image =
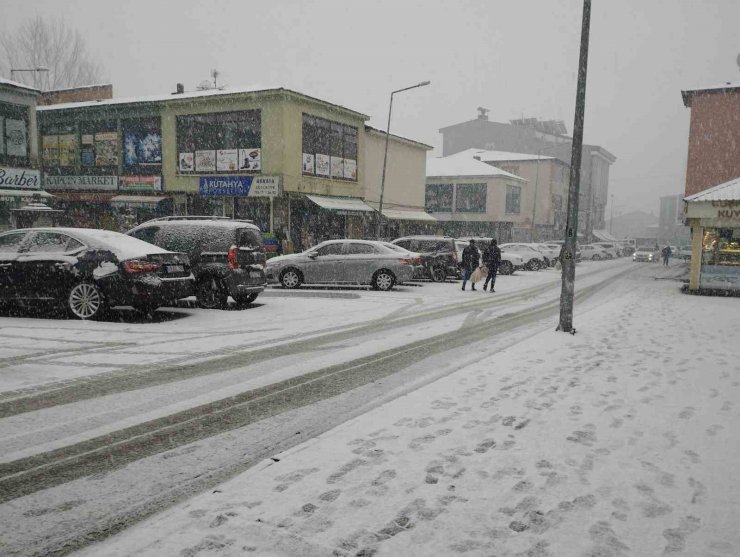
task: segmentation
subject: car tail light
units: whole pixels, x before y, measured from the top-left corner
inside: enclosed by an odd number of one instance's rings
[[[155,272],[161,267],[161,263],[142,260],[129,260],[123,262],[124,267],[127,272],[132,273],[142,273]]]
[[[228,266],[233,269],[238,269],[238,262],[237,258],[238,252],[236,245],[232,245],[228,252],[227,258]]]

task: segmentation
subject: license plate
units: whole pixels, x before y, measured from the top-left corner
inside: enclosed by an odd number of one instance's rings
[[[250,271],[250,278],[261,278],[262,276],[262,274],[258,271]]]
[[[182,265],[168,265],[167,268],[167,272],[170,273],[179,273],[184,272],[184,266]]]

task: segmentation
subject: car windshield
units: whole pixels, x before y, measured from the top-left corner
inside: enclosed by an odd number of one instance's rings
[[[0,555],[343,557],[740,557],[740,348],[740,52],[740,0],[177,0],[3,0],[0,45]]]

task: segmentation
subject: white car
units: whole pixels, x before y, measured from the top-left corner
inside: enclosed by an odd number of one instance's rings
[[[501,249],[502,253],[517,255],[523,259],[523,269],[530,270],[536,271],[547,267],[545,256],[539,251],[534,248],[530,245],[525,243],[507,243],[499,246]]]
[[[556,247],[553,247],[547,244],[541,243],[532,243],[528,245],[530,245],[542,253],[548,266],[554,266],[559,256],[560,252],[560,246]]]
[[[587,260],[604,260],[610,258],[607,253],[605,249],[600,246],[593,244],[588,244],[580,246],[581,254],[582,259]]]
[[[498,270],[498,274],[505,275],[509,275],[513,274],[515,270],[524,268],[524,259],[515,253],[505,253],[502,249],[501,262]],[[488,246],[493,238],[483,237],[469,237],[465,238],[459,238],[454,241],[458,252],[458,260],[462,262],[462,251],[469,243],[470,239],[474,239],[481,255],[481,263],[482,261],[482,253]]]
[[[618,244],[614,243],[606,242],[595,242],[591,245],[599,246],[603,248],[606,252],[608,258],[617,258],[621,257],[622,251]]]

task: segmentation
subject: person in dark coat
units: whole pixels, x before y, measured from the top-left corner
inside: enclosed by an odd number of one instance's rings
[[[463,277],[462,290],[465,290],[466,283],[469,279],[473,271],[478,267],[480,259],[479,253],[475,245],[475,241],[471,239],[469,245],[464,248],[462,255],[462,265]],[[471,284],[471,290],[476,290],[475,285]]]
[[[672,254],[672,252],[671,248],[667,245],[666,245],[661,252],[663,257],[663,264],[664,266],[668,266],[669,259]]]
[[[501,251],[497,244],[496,240],[492,239],[488,247],[483,254],[483,261],[488,270],[488,274],[484,283],[483,290],[486,291],[489,280],[491,287],[490,292],[494,292],[494,286],[498,269],[501,261]]]

